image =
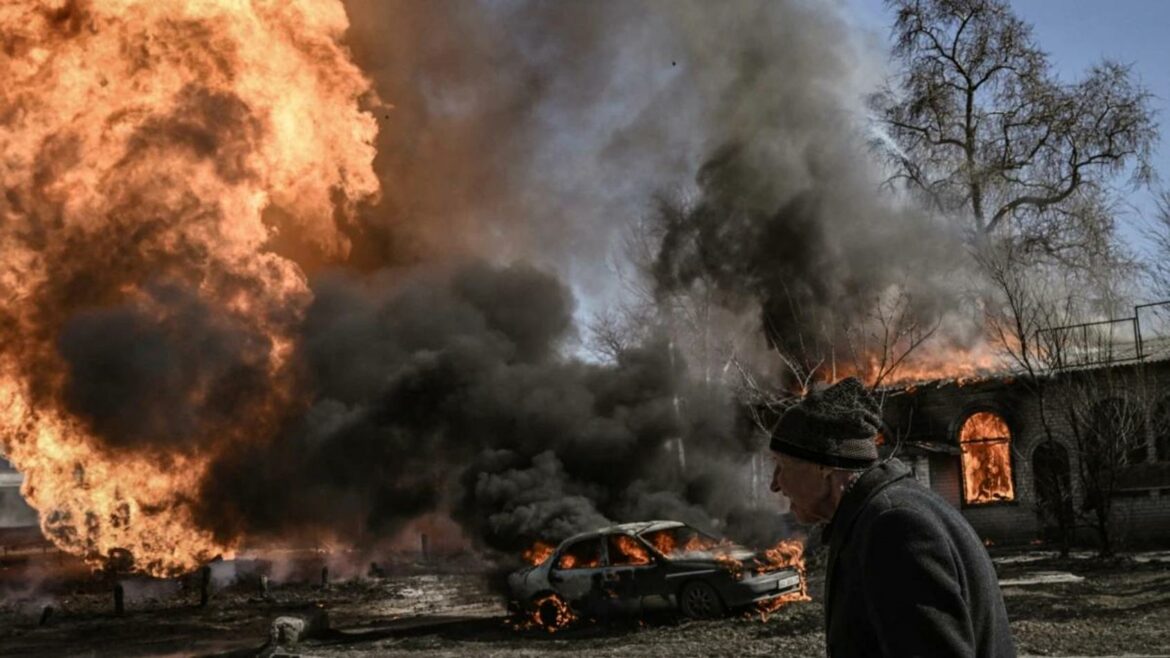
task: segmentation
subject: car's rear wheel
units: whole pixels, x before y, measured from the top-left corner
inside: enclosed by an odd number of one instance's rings
[[[718,594],[712,586],[705,582],[699,581],[692,581],[683,587],[679,595],[679,606],[684,615],[698,619],[706,619],[718,617],[724,615],[724,606]]]
[[[541,624],[547,628],[557,628],[559,619],[559,608],[551,598],[547,598],[539,604],[537,611]]]

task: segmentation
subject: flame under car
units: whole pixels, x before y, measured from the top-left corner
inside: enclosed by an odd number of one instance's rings
[[[563,624],[567,605],[575,616],[607,616],[614,613],[639,613],[652,608],[674,608],[693,618],[714,618],[730,611],[790,595],[801,588],[801,577],[795,568],[770,566],[764,557],[731,542],[721,541],[677,521],[651,521],[618,525],[576,535],[564,541],[538,564],[515,571],[507,578],[513,611],[530,615],[541,625],[552,628]]]

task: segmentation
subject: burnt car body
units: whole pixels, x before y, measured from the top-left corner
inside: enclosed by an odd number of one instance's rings
[[[621,524],[566,538],[542,563],[516,571],[507,578],[513,610],[546,614],[542,607],[554,593],[578,614],[601,616],[614,612],[639,612],[658,607],[674,607],[690,617],[715,617],[733,609],[769,600],[799,590],[801,582],[797,570],[785,567],[761,571],[750,567],[756,554],[742,547],[718,540],[678,521],[653,521]],[[663,551],[663,545],[674,547]]]

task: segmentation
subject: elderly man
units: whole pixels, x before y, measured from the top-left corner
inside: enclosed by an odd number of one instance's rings
[[[956,509],[917,481],[906,466],[894,458],[879,462],[875,439],[880,427],[879,409],[858,379],[850,378],[808,396],[784,414],[774,431],[770,446],[776,461],[772,490],[785,494],[797,519],[803,523],[825,522],[824,539],[829,546],[825,591],[826,641],[829,656],[946,657],[1000,657],[1017,655],[993,565],[979,537]]]

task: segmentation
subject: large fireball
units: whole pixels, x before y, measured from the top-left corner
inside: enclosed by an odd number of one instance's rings
[[[181,573],[218,554],[229,554],[238,538],[215,538],[192,523],[191,500],[210,459],[229,442],[266,440],[297,394],[291,360],[292,335],[311,294],[298,264],[271,251],[279,234],[294,234],[324,260],[343,258],[349,246],[338,226],[356,204],[378,192],[372,165],[376,122],[358,103],[370,86],[339,41],[349,23],[338,0],[14,0],[0,5],[0,185],[0,442],[3,452],[26,476],[24,493],[40,513],[43,530],[59,546],[99,564],[113,553],[129,550],[138,569],[157,575]]]

